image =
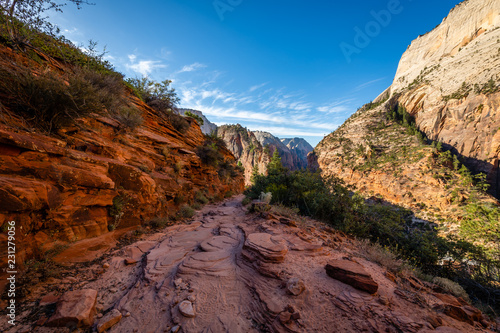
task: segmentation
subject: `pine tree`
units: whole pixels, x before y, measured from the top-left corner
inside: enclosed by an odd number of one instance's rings
[[[273,155],[270,162],[267,166],[267,170],[269,175],[277,175],[281,174],[285,172],[285,169],[282,164],[281,159],[281,158],[277,149],[275,149],[273,153]]]

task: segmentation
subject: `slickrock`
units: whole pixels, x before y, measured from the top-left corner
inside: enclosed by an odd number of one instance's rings
[[[57,305],[56,311],[52,317],[47,321],[47,326],[58,327],[88,327],[92,326],[96,312],[97,291],[92,289],[86,289],[84,290],[70,291],[65,293],[58,302]]]
[[[266,262],[275,263],[283,262],[288,251],[288,249],[281,237],[273,236],[271,234],[263,233],[255,233],[249,235],[245,243],[244,248],[257,254],[262,261]]]
[[[119,250],[110,254],[110,268],[86,283],[86,287],[99,291],[99,309],[119,309],[121,313],[131,313],[106,330],[111,333],[132,332],[243,332],[247,333],[270,332],[416,332],[447,332],[442,326],[468,333],[490,332],[465,302],[450,295],[439,294],[417,280],[399,274],[394,281],[385,276],[386,269],[363,259],[359,252],[359,244],[314,221],[304,221],[305,227],[294,227],[264,219],[258,214],[246,214],[239,196],[216,206],[205,206],[189,224],[178,225],[167,228],[157,235],[145,235],[142,239],[156,242],[148,251],[142,265],[124,265]],[[351,287],[324,273],[327,264],[340,269],[342,276],[350,278],[355,285],[377,293],[377,297]],[[326,244],[321,252],[290,250],[305,244],[318,244],[320,239]],[[32,324],[31,333],[46,333],[49,328]],[[80,297],[72,297],[76,308],[86,302]],[[10,326],[2,323],[0,318],[0,330],[13,333]],[[27,315],[19,315],[19,321],[31,321]],[[340,259],[347,256],[360,263]],[[106,315],[97,323],[109,322]],[[476,319],[463,321],[465,315]],[[101,264],[95,263],[95,269],[102,269]],[[377,280],[378,286],[369,277]],[[280,217],[273,213],[278,222]]]
[[[362,266],[358,264],[351,261],[345,260],[336,260],[334,261],[330,261],[325,267],[327,274],[331,277],[338,280],[350,285],[357,289],[365,291],[371,294],[376,293],[378,289],[378,285]]]
[[[120,311],[116,309],[114,309],[111,311],[102,318],[100,319],[98,324],[97,327],[97,332],[101,333],[109,329],[116,324],[122,319],[122,315]]]

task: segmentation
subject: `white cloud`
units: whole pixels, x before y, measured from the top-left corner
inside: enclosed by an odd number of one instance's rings
[[[381,77],[383,78],[374,79],[376,80],[369,81],[360,85],[355,88],[354,87],[354,91],[358,91],[362,90],[367,87],[377,82],[384,80],[387,77]]]
[[[141,74],[143,76],[147,76],[155,70],[166,67],[168,67],[160,62],[162,61],[148,60],[143,60],[137,61],[137,55],[133,54],[129,54],[131,55],[128,55],[129,63],[125,65],[128,69],[132,70],[137,73]]]
[[[253,92],[267,85],[270,82],[265,82],[267,83],[264,83],[250,87],[249,91],[252,92]]]
[[[178,73],[188,72],[192,72],[202,68],[208,67],[206,65],[196,62],[197,63],[192,63],[194,64],[184,66]]]

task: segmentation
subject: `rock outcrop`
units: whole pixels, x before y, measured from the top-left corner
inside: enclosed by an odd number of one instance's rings
[[[394,81],[390,89],[391,95],[400,94],[399,101],[415,118],[418,127],[430,138],[441,142],[452,147],[461,155],[467,158],[467,165],[475,171],[486,173],[492,186],[492,195],[500,195],[500,74],[500,6],[497,0],[468,0],[458,4],[435,29],[413,41],[401,58]]]
[[[360,243],[341,234],[318,222],[306,219],[286,224],[279,221],[294,220],[294,216],[284,217],[273,211],[265,215],[247,214],[241,203],[243,196],[238,196],[218,205],[204,207],[189,224],[169,227],[156,234],[144,235],[140,242],[112,252],[92,264],[82,266],[78,272],[68,268],[79,278],[71,285],[56,280],[49,284],[30,285],[30,299],[39,299],[49,292],[63,293],[68,288],[91,288],[98,291],[97,310],[100,314],[107,313],[122,319],[109,328],[108,332],[272,332],[415,332],[488,332],[497,326],[482,316],[481,312],[455,296],[434,292],[437,286],[417,279],[405,270],[392,273],[360,253]],[[26,331],[37,333],[47,332],[47,327],[30,314],[34,303],[30,301],[22,304],[28,310],[17,316]],[[140,264],[131,266],[122,263],[129,247],[143,248],[147,253]],[[0,319],[0,330],[11,333],[19,329],[11,327]],[[109,268],[102,272],[103,262],[108,263]],[[331,270],[325,271],[325,266],[334,267],[335,273]],[[35,309],[42,314],[47,308]],[[97,325],[108,319],[106,314]]]
[[[270,160],[270,151],[264,148],[258,140],[253,132],[245,128],[238,124],[239,125],[225,125],[218,127],[217,135],[224,140],[228,149],[232,152],[235,157],[245,169],[245,184],[248,185],[252,182],[250,180],[254,167],[256,166],[259,173],[264,174],[266,173],[266,167]]]
[[[245,183],[249,185],[254,166],[257,166],[259,173],[266,174],[266,167],[274,151],[277,150],[281,158],[283,166],[291,170],[307,169],[307,156],[313,149],[305,140],[300,138],[288,139],[279,139],[268,132],[256,131],[251,131],[238,124],[236,125],[223,125],[218,128],[218,136],[225,141],[228,148],[235,156],[245,169]]]
[[[322,170],[324,175],[336,175],[367,196],[378,197],[418,212],[422,218],[435,222],[444,222],[449,217],[456,218],[471,194],[457,172],[460,167],[459,160],[474,173],[482,172],[487,174],[491,194],[498,196],[499,181],[500,135],[500,8],[497,0],[467,0],[456,6],[444,20],[435,29],[412,42],[402,57],[393,84],[373,102],[360,109],[338,129],[321,141],[308,158],[310,167]],[[458,155],[458,160],[441,154],[435,147],[424,145],[412,131],[388,117],[388,109],[403,107],[414,120],[417,129],[430,139],[441,143],[435,144]],[[481,196],[481,202],[496,202],[488,196]],[[445,223],[448,231],[456,230],[456,225]]]
[[[229,192],[237,193],[243,190],[243,176],[231,178],[220,176],[218,168],[204,163],[195,152],[197,148],[204,145],[205,137],[193,119],[187,118],[189,127],[181,134],[168,119],[162,116],[131,94],[126,93],[127,102],[138,110],[144,120],[141,126],[129,130],[119,121],[106,112],[83,117],[51,134],[27,128],[26,123],[13,112],[3,108],[0,117],[0,226],[6,227],[7,221],[15,221],[16,227],[17,263],[21,264],[29,256],[36,252],[43,253],[57,244],[64,244],[105,234],[110,231],[149,223],[153,218],[173,216],[183,205],[192,204],[196,195],[221,199]],[[6,66],[10,58],[20,63],[30,61],[2,46],[0,50],[0,66]],[[229,165],[235,166],[235,158],[229,150],[221,148],[220,153]],[[64,70],[64,64],[54,61],[50,66],[58,65],[58,70]],[[7,259],[5,246],[1,248],[2,262]],[[0,233],[0,243],[6,244],[6,233]],[[33,69],[41,66],[33,61]]]
[[[298,169],[308,169],[308,162],[307,157],[309,153],[313,151],[313,147],[305,140],[302,138],[295,138],[289,139],[281,139],[281,142],[289,148],[291,152],[295,154],[298,157],[297,166]]]

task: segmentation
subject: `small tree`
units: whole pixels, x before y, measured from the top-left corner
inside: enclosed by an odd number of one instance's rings
[[[170,112],[176,110],[176,105],[180,100],[177,95],[174,88],[170,88],[171,80],[165,80],[159,83],[146,77],[139,78],[130,78],[125,81],[132,86],[135,91],[144,102],[156,110],[162,112]]]
[[[0,23],[5,25],[7,31],[8,37],[13,44],[17,46],[22,45],[29,45],[30,37],[30,32],[36,32],[40,31],[52,35],[59,30],[47,20],[46,12],[52,10],[62,12],[62,8],[69,3],[74,3],[79,10],[83,4],[92,4],[85,0],[69,0],[65,1],[43,0],[0,0],[0,14],[1,12]]]
[[[270,162],[267,166],[267,170],[269,175],[277,175],[285,173],[286,169],[282,166],[281,158],[279,154],[278,149],[274,149],[273,155]]]
[[[260,175],[259,171],[258,166],[256,163],[253,167],[251,176],[250,180],[253,185],[255,185],[257,177]]]

